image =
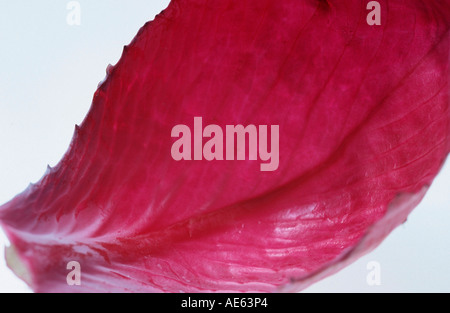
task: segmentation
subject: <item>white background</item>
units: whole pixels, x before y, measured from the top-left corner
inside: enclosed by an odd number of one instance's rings
[[[54,0],[31,1],[27,0],[0,1],[0,203],[4,203],[26,188],[30,182],[37,182],[45,171],[47,164],[55,166],[66,150],[72,137],[75,124],[80,124],[88,110],[98,83],[104,78],[107,65],[116,63],[121,55],[123,46],[129,43],[143,24],[167,6],[169,0],[109,0],[81,1],[81,26],[69,26],[66,21],[68,1]],[[311,292],[450,292],[450,216],[449,203],[450,166],[447,165],[437,179],[424,201],[409,218],[407,223],[401,226],[377,249],[338,274],[319,283],[307,290]],[[25,284],[15,277],[5,265],[3,251],[8,239],[0,232],[0,292],[30,292]],[[369,272],[365,267],[369,261],[377,261],[381,266],[381,286],[369,286],[365,280]]]

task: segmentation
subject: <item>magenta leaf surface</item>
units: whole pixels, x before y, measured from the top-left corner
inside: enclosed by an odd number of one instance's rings
[[[396,227],[405,221],[412,209],[419,203],[443,164],[450,150],[449,78],[449,45],[450,1],[381,1],[381,25],[368,26],[366,1],[310,0],[173,0],[167,9],[141,29],[116,66],[109,68],[107,78],[95,94],[90,111],[81,126],[76,128],[74,139],[64,158],[37,183],[0,208],[0,222],[14,246],[8,250],[8,263],[36,292],[139,292],[298,291],[339,270],[374,248]],[[205,125],[280,125],[280,161],[277,171],[262,172],[258,161],[175,161],[171,156],[171,129],[180,123],[193,127],[194,117],[202,117]],[[72,261],[81,263],[82,285],[76,287],[66,284],[67,264]]]

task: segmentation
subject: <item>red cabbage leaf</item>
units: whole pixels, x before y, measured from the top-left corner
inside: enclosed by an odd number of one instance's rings
[[[442,166],[450,150],[449,80],[450,1],[381,0],[381,25],[367,25],[367,1],[309,0],[173,0],[165,11],[143,27],[95,93],[91,109],[81,126],[76,128],[72,144],[60,163],[45,174],[42,180],[0,208],[0,221],[13,245],[7,252],[9,265],[37,292],[111,292],[298,291],[339,270],[374,248],[396,227],[404,221],[423,196]],[[280,164],[276,171],[260,172],[260,161],[174,161],[171,156],[171,129],[178,124],[193,125],[194,117],[202,117],[205,125],[280,125]],[[68,286],[66,264],[72,261],[81,263],[82,286]]]

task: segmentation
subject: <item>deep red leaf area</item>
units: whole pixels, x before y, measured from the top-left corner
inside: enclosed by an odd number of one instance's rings
[[[37,292],[116,291],[176,292],[221,291],[298,291],[335,272],[374,248],[397,226],[406,220],[409,213],[420,201],[442,166],[450,150],[449,75],[449,47],[450,1],[381,1],[382,26],[368,26],[366,1],[264,0],[176,0],[152,22],[144,26],[95,94],[91,110],[76,132],[70,148],[59,165],[47,172],[43,179],[0,209],[0,220],[28,273],[27,281]],[[261,172],[257,161],[174,161],[171,156],[171,128],[178,124],[192,125],[195,116],[203,117],[204,124],[231,125],[280,125],[280,166],[276,172]],[[82,265],[82,287],[68,286],[66,264],[76,260]]]

